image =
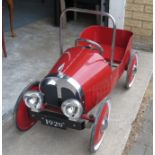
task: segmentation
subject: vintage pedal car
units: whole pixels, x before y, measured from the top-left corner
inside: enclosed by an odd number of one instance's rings
[[[116,29],[115,19],[108,13],[75,8],[68,8],[62,13],[60,23],[60,40],[61,56],[54,66],[42,80],[32,83],[25,88],[19,97],[16,104],[15,111],[16,126],[21,131],[25,131],[29,129],[39,120],[40,120],[42,124],[64,129],[71,128],[81,130],[87,127],[92,127],[92,131],[90,141],[90,151],[93,152],[97,151],[103,139],[104,131],[107,129],[108,125],[110,109],[110,101],[108,96],[116,84],[123,72],[127,72],[125,84],[126,88],[130,88],[133,83],[137,69],[138,61],[137,53],[132,52],[132,47],[133,33],[125,30]],[[75,42],[75,46],[68,49],[63,53],[62,38],[62,27],[63,25],[62,20],[64,15],[67,11],[71,11],[94,14],[109,17],[113,24],[113,28],[109,28],[102,26],[95,25],[87,28],[81,33],[80,37]],[[97,105],[99,105],[96,114],[90,114],[92,109]]]

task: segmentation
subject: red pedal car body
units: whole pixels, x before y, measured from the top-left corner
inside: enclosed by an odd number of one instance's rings
[[[29,129],[39,120],[43,124],[63,129],[70,128],[81,130],[87,127],[92,127],[92,131],[90,141],[90,151],[93,152],[97,151],[103,139],[104,131],[107,129],[108,125],[110,109],[110,101],[108,96],[125,70],[127,72],[125,84],[126,88],[130,88],[133,83],[137,69],[138,61],[137,53],[132,52],[132,45],[133,33],[125,30],[116,29],[115,20],[111,15],[107,13],[74,8],[70,8],[63,11],[61,18],[62,22],[63,15],[68,11],[71,11],[95,14],[103,16],[107,16],[112,20],[113,28],[109,28],[102,26],[95,25],[87,28],[81,33],[80,37],[75,42],[75,46],[63,52],[62,41],[61,36],[63,23],[60,22],[60,48],[62,54],[60,58],[46,76],[40,81],[32,83],[24,89],[17,101],[15,111],[17,128],[22,131],[25,131]],[[92,109],[99,104],[97,114],[91,114]]]

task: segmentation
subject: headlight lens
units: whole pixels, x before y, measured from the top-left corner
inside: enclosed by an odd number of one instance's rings
[[[31,108],[32,111],[38,112],[42,109],[43,101],[43,94],[37,91],[29,91],[25,93],[23,97],[24,100],[27,107]]]
[[[82,114],[83,112],[83,108],[81,104],[78,100],[74,99],[69,99],[65,101],[64,101],[61,106],[62,111],[66,117],[67,116],[70,120],[78,120]]]

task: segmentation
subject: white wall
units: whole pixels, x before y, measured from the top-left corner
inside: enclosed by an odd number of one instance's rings
[[[126,0],[110,0],[109,8],[109,12],[115,19],[116,20],[117,28],[119,28],[123,29],[124,27],[125,10]],[[110,21],[109,22],[109,26],[110,26],[112,25]]]

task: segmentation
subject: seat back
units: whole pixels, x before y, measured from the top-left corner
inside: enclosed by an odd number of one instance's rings
[[[84,30],[80,35],[80,38],[83,38],[92,40],[102,45],[107,45],[111,46],[112,42],[112,38],[113,30],[114,29],[102,26],[91,26],[85,29]],[[121,47],[124,48],[126,47],[129,40],[132,35],[133,35],[132,32],[127,31],[125,30],[121,30],[117,29],[116,32],[116,41],[115,46]]]

